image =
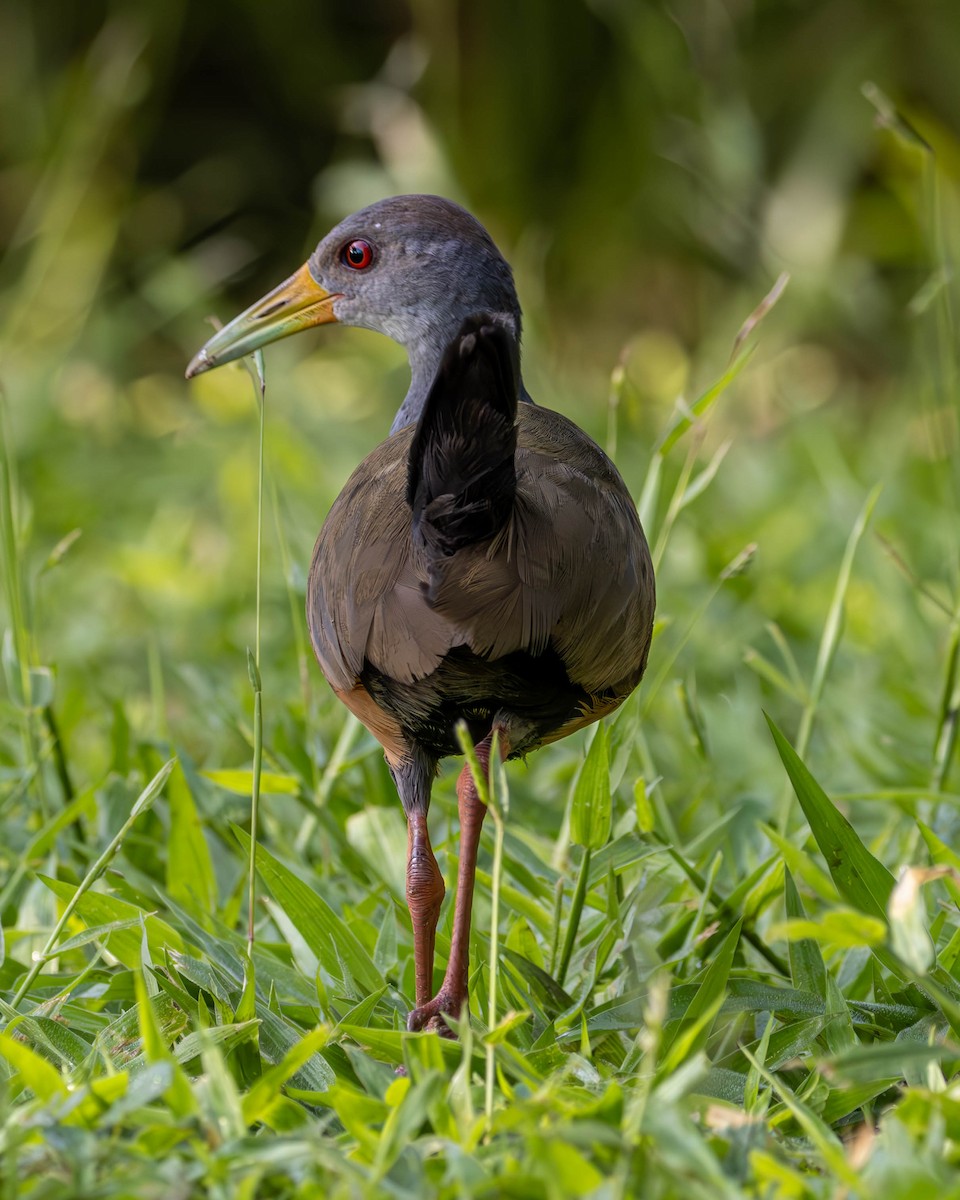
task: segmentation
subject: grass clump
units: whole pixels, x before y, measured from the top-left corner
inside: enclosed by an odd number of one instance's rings
[[[607,413],[585,406],[583,381],[563,382],[531,320],[531,377],[615,450],[643,513],[660,571],[659,617],[648,680],[611,720],[494,775],[495,818],[483,832],[472,940],[472,1019],[456,1042],[404,1032],[413,988],[411,934],[403,896],[404,820],[376,743],[334,703],[308,661],[301,615],[308,545],[346,474],[387,424],[393,350],[350,335],[298,363],[278,353],[258,472],[248,389],[235,369],[198,380],[191,395],[165,366],[128,379],[121,359],[91,348],[128,336],[130,312],[97,284],[109,261],[102,218],[87,238],[79,153],[52,164],[30,212],[34,266],[7,287],[16,337],[5,342],[0,505],[4,597],[0,745],[0,1196],[794,1197],[955,1195],[960,1187],[960,877],[957,744],[960,625],[956,528],[955,288],[948,251],[956,198],[946,176],[885,110],[889,155],[913,155],[914,208],[933,266],[909,313],[922,350],[888,366],[880,386],[858,377],[806,308],[829,284],[797,276],[785,292],[765,267],[705,329],[695,352],[645,329],[615,367]],[[95,301],[87,340],[33,313],[55,250],[51,228],[88,263],[82,281]],[[185,257],[144,283],[137,302],[174,326],[177,364],[197,339],[205,296]],[[434,790],[434,841],[446,876],[455,866],[456,801],[449,771]],[[122,129],[120,95],[103,88],[73,117],[80,133]],[[441,961],[450,939],[446,909],[437,936]],[[681,384],[675,404],[658,371]]]

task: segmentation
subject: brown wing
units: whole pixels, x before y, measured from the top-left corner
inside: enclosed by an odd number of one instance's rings
[[[395,680],[406,683],[431,673],[450,649],[461,644],[490,659],[522,649],[535,654],[552,642],[573,681],[592,693],[628,694],[641,677],[650,641],[654,603],[653,573],[646,542],[630,495],[611,462],[576,425],[551,410],[523,404],[518,415],[517,498],[511,519],[494,539],[459,551],[444,562],[432,605],[424,596],[425,566],[417,562],[410,535],[410,509],[406,501],[406,472],[412,429],[403,430],[381,445],[357,468],[331,510],[316,545],[308,587],[308,622],[321,669],[338,692],[354,686],[365,660]]]

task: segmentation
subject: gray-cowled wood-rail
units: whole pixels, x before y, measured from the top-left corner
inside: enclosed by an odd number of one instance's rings
[[[458,777],[460,852],[450,955],[439,992],[433,989],[434,944],[444,885],[429,839],[427,813],[439,759],[459,752],[457,722],[465,722],[486,771],[495,733],[502,757],[517,758],[613,712],[642,679],[651,637],[655,597],[652,563],[633,500],[617,470],[597,445],[568,418],[531,402],[519,373],[520,310],[510,268],[483,227],[458,205],[437,197],[412,195],[383,200],[341,221],[293,276],[214,335],[188,366],[188,378],[307,327],[332,322],[378,330],[406,347],[412,378],[389,435],[354,471],[323,524],[314,552],[307,589],[307,617],[315,655],[336,695],[381,742],[408,821],[407,897],[414,935],[415,1003],[407,1027],[448,1032],[443,1013],[458,1019],[468,996],[468,947],[478,843],[485,810],[468,765]]]

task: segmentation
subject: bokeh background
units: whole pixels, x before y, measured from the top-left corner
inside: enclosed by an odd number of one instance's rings
[[[0,209],[3,432],[22,570],[5,569],[7,611],[25,612],[6,655],[53,671],[53,714],[73,785],[127,770],[138,745],[168,740],[205,767],[246,767],[251,757],[245,651],[253,636],[257,419],[252,386],[240,367],[183,382],[183,366],[209,333],[208,316],[230,317],[292,271],[341,215],[386,193],[435,190],[463,202],[487,224],[515,268],[526,317],[526,378],[533,396],[572,415],[615,453],[660,548],[660,625],[643,707],[647,782],[659,778],[664,833],[691,833],[720,818],[736,859],[738,823],[780,813],[783,779],[761,720],[766,706],[792,735],[799,727],[848,537],[872,487],[884,486],[852,570],[838,655],[809,733],[811,758],[836,793],[900,790],[892,806],[867,805],[860,819],[879,828],[928,789],[950,788],[951,637],[956,638],[957,538],[955,351],[960,5],[932,0],[710,0],[483,3],[287,0],[286,4],[8,0],[0,8]],[[384,435],[407,380],[402,352],[371,333],[333,329],[284,342],[267,353],[267,516],[265,555],[264,674],[270,765],[306,781],[296,802],[305,806],[344,721],[303,649],[302,592],[313,536],[349,470]],[[751,336],[756,352],[699,425],[666,457],[655,452],[663,430],[726,371],[738,330],[785,270],[791,283]],[[562,804],[581,744],[570,742],[516,783]],[[342,785],[345,811],[390,789],[373,752]],[[18,706],[7,696],[0,755],[11,771],[24,754]],[[754,544],[750,568],[724,582],[724,567]]]

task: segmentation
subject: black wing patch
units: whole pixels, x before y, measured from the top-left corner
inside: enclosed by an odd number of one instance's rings
[[[429,598],[437,583],[436,570],[457,551],[494,537],[508,523],[516,495],[516,423],[519,387],[518,353],[515,336],[495,317],[484,313],[469,317],[446,349],[413,438],[409,454],[407,499],[412,511],[413,544],[425,555],[430,584],[425,589]]]

